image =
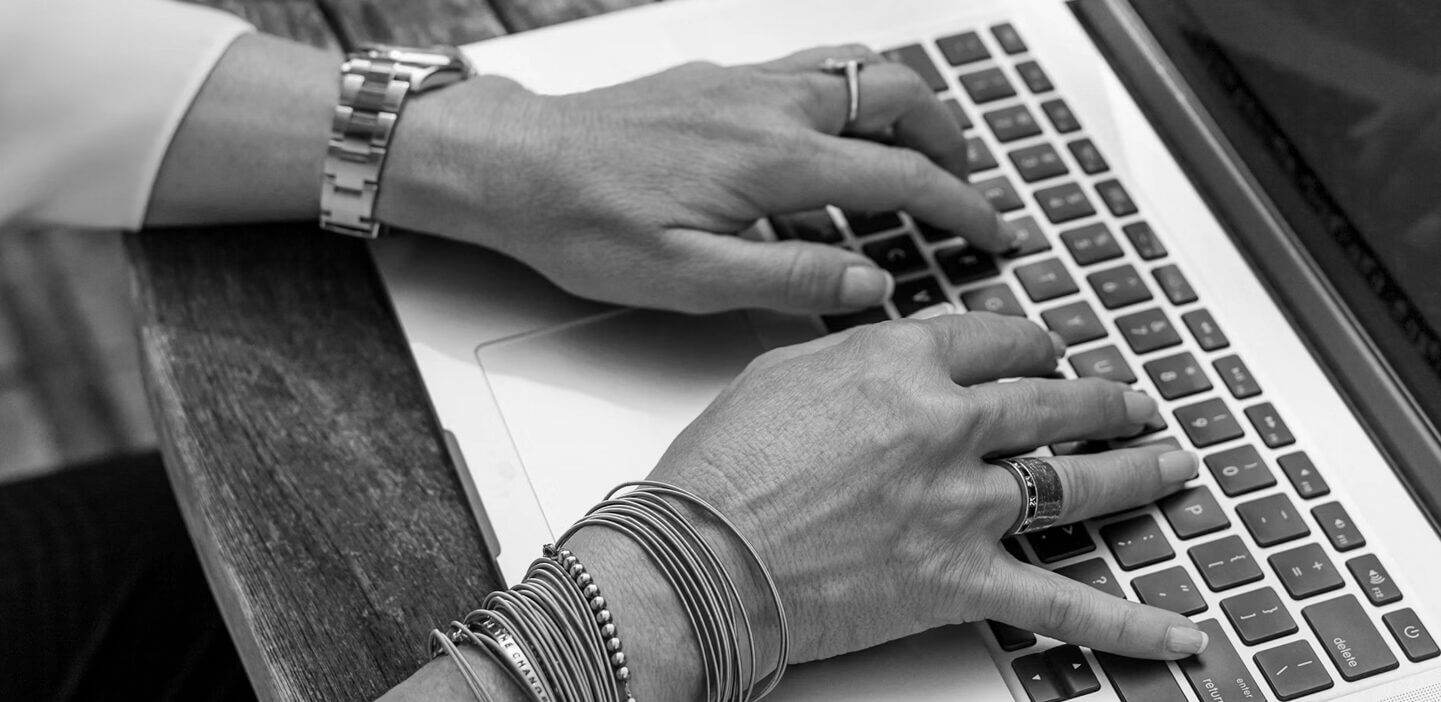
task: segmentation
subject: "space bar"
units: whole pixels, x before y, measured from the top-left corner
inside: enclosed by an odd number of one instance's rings
[[[1208,619],[1197,624],[1209,637],[1209,645],[1203,653],[1177,662],[1180,668],[1199,698],[1216,702],[1262,702],[1267,699],[1243,663],[1219,622],[1214,619]]]

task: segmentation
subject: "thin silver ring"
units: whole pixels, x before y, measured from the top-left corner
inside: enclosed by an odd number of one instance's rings
[[[1007,532],[1008,536],[1034,532],[1048,528],[1057,522],[1061,516],[1064,500],[1064,492],[1057,472],[1049,461],[1038,457],[1019,457],[996,460],[995,464],[1009,470],[1016,479],[1022,491],[1023,502],[1021,511],[1016,521]]]
[[[844,128],[848,129],[854,125],[858,118],[860,107],[860,88],[859,75],[861,71],[868,63],[865,59],[850,59],[828,58],[820,64],[820,70],[828,74],[844,76],[846,80],[848,95],[848,106],[847,117]]]

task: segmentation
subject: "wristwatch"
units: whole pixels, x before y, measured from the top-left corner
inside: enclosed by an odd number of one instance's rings
[[[326,230],[371,239],[379,235],[380,224],[373,216],[380,185],[379,179],[397,120],[408,96],[456,83],[473,75],[472,66],[453,46],[424,49],[371,45],[350,54],[341,67],[340,98],[333,115],[322,184],[320,226]]]

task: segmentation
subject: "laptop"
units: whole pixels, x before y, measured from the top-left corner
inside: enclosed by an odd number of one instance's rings
[[[578,91],[632,79],[687,60],[752,63],[820,44],[861,41],[918,70],[966,128],[974,187],[1029,236],[1015,255],[992,257],[897,213],[812,212],[761,221],[747,236],[811,240],[861,251],[897,274],[896,295],[881,308],[824,319],[748,311],[700,317],[610,307],[568,296],[520,264],[485,250],[399,235],[374,244],[379,266],[498,568],[513,582],[547,543],[615,484],[646,475],[673,437],[759,352],[838,329],[897,317],[939,301],[1034,319],[1069,339],[1063,373],[1131,382],[1160,399],[1166,424],[1133,441],[1165,441],[1198,451],[1205,466],[1185,491],[1150,506],[1009,541],[1015,556],[1119,596],[1183,612],[1212,634],[1208,652],[1178,664],[1137,661],[1068,646],[997,622],[942,628],[859,653],[794,668],[774,699],[1025,701],[1441,700],[1441,543],[1436,520],[1441,499],[1441,342],[1441,225],[1436,196],[1441,179],[1440,13],[1423,3],[1350,3],[1339,0],[973,0],[675,0],[465,47],[475,65],[547,93]],[[1039,453],[1097,450],[1093,444],[1041,447]]]

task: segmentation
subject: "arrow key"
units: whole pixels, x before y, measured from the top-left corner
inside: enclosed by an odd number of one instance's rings
[[[1065,698],[1061,691],[1060,683],[1053,675],[1042,653],[1037,653],[1015,659],[1012,663],[1012,667],[1020,682],[1032,702],[1059,702]]]
[[[1042,655],[1068,699],[1088,694],[1100,689],[1099,681],[1079,647],[1072,645],[1065,645],[1047,651]]]

